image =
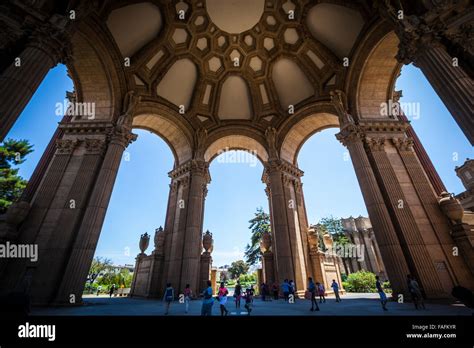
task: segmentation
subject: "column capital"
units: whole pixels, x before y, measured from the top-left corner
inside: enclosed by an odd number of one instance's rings
[[[69,155],[73,153],[79,142],[77,139],[57,139],[56,142],[56,153],[58,154],[65,155]]]
[[[336,138],[346,147],[351,143],[363,140],[364,136],[365,136],[363,131],[360,126],[352,124],[349,124],[341,129],[341,130],[337,135],[336,133]]]
[[[84,141],[86,150],[86,154],[93,155],[101,155],[101,156],[105,154],[106,146],[106,142],[104,139],[92,138],[86,138]]]
[[[372,151],[384,151],[385,146],[386,142],[387,139],[384,137],[366,137],[365,139],[365,143],[366,147],[370,149]]]
[[[209,167],[209,163],[205,161],[201,160],[194,159],[188,161],[169,172],[168,175],[173,179],[178,179],[182,177],[195,175],[199,175],[205,177],[207,183],[211,182],[210,181]]]
[[[67,24],[69,21],[66,17],[57,15],[47,23],[43,23],[34,29],[29,36],[29,40],[27,46],[36,48],[43,51],[47,55],[49,56],[54,63],[62,62],[66,63],[71,59],[70,44],[70,38],[67,29]]]
[[[122,146],[124,149],[128,147],[128,145],[135,141],[137,139],[137,135],[133,133],[132,134],[131,127],[130,127],[123,125],[118,125],[111,129],[107,135],[107,136],[110,141],[110,143],[114,143]]]
[[[410,137],[403,138],[395,137],[391,139],[391,140],[394,145],[399,151],[408,152],[414,151],[413,148],[414,143],[414,139]]]

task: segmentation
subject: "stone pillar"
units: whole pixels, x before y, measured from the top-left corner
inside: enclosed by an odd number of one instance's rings
[[[90,191],[96,179],[98,170],[102,162],[106,143],[104,139],[84,138],[82,146],[77,150],[82,152],[82,156],[75,156],[64,176],[56,198],[51,205],[35,241],[38,246],[39,255],[42,255],[38,262],[32,284],[34,291],[34,301],[45,302],[52,298],[57,288],[50,286],[44,286],[44,284],[59,284],[64,276],[64,265],[70,254],[70,249],[76,237],[76,227],[81,223],[81,219],[86,209]],[[64,190],[66,184],[68,191]],[[86,279],[87,273],[82,278]]]
[[[194,293],[198,294],[202,292],[207,286],[207,281],[211,280],[211,276],[212,260],[211,254],[208,252],[203,252],[200,259],[200,275],[199,280],[200,278],[199,284],[195,286],[196,292]],[[214,280],[215,284],[216,280]]]
[[[378,270],[375,253],[372,246],[372,241],[370,238],[370,231],[371,227],[369,219],[361,216],[357,218],[356,217],[355,221],[358,231],[359,231],[365,246],[365,252],[364,254],[367,259],[366,264],[367,268],[370,272],[378,274]]]
[[[395,294],[402,293],[408,293],[406,282],[406,275],[410,273],[401,245],[394,227],[392,223],[391,218],[370,163],[362,141],[363,134],[358,127],[352,124],[346,124],[341,130],[337,137],[348,149],[367,209],[371,221],[379,243],[380,250],[387,268],[387,272],[391,282],[392,288]]]
[[[400,47],[399,53],[397,57],[399,61],[405,64],[413,63],[415,66],[419,67],[442,100],[472,145],[474,145],[474,101],[474,82],[459,65],[455,64],[452,57],[448,54],[445,47],[430,33],[426,35],[421,28],[415,28],[415,30],[406,31],[402,31]]]
[[[133,134],[127,126],[117,126],[112,131],[103,162],[94,186],[72,248],[70,251],[69,259],[64,269],[64,276],[58,289],[55,302],[60,303],[69,303],[70,294],[75,294],[77,300],[81,298],[84,284],[96,247],[117,174],[121,161],[123,153],[128,144],[136,139],[136,135]]]
[[[205,197],[207,190],[207,185],[210,180],[207,162],[196,160],[191,160],[174,169],[169,175],[172,179],[172,190],[169,203],[166,228],[167,232],[166,247],[168,251],[166,258],[166,272],[167,282],[171,282],[176,289],[183,289],[185,285],[189,283],[193,292],[199,291],[199,269],[201,254],[202,223]]]
[[[18,228],[16,235],[10,240],[20,244],[37,244],[36,239],[44,223],[54,227],[60,214],[52,214],[51,208],[59,211],[65,207],[66,203],[66,197],[57,197],[57,193],[62,187],[62,191],[71,189],[71,180],[65,182],[62,180],[67,171],[75,173],[71,166],[77,166],[80,162],[80,157],[73,155],[79,143],[77,139],[61,139],[56,141],[56,151],[47,171],[44,175],[42,182],[34,196],[31,207],[25,220]],[[25,259],[10,259],[3,262],[9,264],[1,269],[5,269],[0,282],[0,287],[5,290],[10,290],[22,282],[22,277],[26,274],[25,269],[30,268],[29,275],[37,269],[38,262],[30,262]]]
[[[199,264],[201,253],[201,241],[203,237],[202,230],[203,220],[204,204],[207,188],[210,178],[208,169],[209,165],[206,161],[193,160],[190,167],[191,179],[188,200],[188,207],[186,219],[186,224],[184,246],[182,261],[181,282],[180,280],[181,289],[185,284],[189,283],[192,290],[197,289],[199,269]],[[213,251],[211,246],[209,252]]]
[[[4,141],[3,140],[25,107],[28,103],[50,69],[56,65],[60,59],[65,57],[65,43],[67,39],[62,35],[58,29],[46,25],[34,32],[29,42],[19,57],[19,66],[17,66],[15,61],[6,69],[0,77],[0,141]]]
[[[291,279],[295,281],[298,296],[304,294],[307,282],[309,258],[307,254],[307,225],[302,231],[302,225],[306,219],[304,212],[303,200],[300,192],[297,191],[301,189],[300,178],[304,173],[294,166],[287,162],[280,160],[273,159],[266,163],[263,181],[267,183],[269,189],[270,195],[272,219],[272,233],[274,249],[273,250],[275,262],[275,273],[280,284],[284,279]]]
[[[263,279],[266,284],[271,285],[275,282],[274,267],[274,256],[272,252],[268,251],[262,254],[263,278]]]

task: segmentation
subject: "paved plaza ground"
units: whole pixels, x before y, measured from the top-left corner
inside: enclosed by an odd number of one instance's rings
[[[262,302],[258,297],[254,302],[252,316],[279,316],[283,315],[294,316],[379,316],[433,315],[448,316],[468,316],[473,315],[473,311],[460,303],[426,303],[427,310],[415,310],[413,303],[406,303],[388,302],[388,311],[382,310],[377,294],[363,294],[351,293],[343,296],[341,303],[336,303],[334,298],[328,297],[326,303],[320,304],[320,312],[309,312],[310,300],[297,300],[292,304],[287,303],[283,300]],[[93,296],[85,296],[84,305],[75,307],[47,308],[34,308],[31,315],[72,316],[158,316],[164,315],[164,302],[157,300],[149,300],[123,297]],[[200,315],[202,300],[195,300],[190,303],[189,313],[185,315],[185,306],[177,301],[172,303],[169,315],[174,316],[193,316]],[[230,316],[242,316],[247,314],[242,300],[241,310],[235,309],[233,298],[229,297],[227,306]],[[213,315],[221,315],[217,301],[213,307]]]

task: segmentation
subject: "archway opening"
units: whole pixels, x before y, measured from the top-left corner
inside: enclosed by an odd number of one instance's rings
[[[137,140],[128,146],[124,153],[95,253],[93,263],[86,283],[85,292],[86,296],[92,294],[105,296],[113,286],[115,291],[115,296],[125,296],[129,294],[133,276],[136,255],[141,252],[139,246],[140,236],[147,232],[151,237],[146,253],[153,249],[153,237],[156,229],[164,225],[168,201],[169,187],[169,180],[168,173],[173,167],[175,159],[167,143],[160,137],[147,130],[135,129],[132,131],[139,136]]]
[[[234,290],[236,279],[240,279],[243,286],[247,286],[251,284],[256,284],[256,272],[261,266],[259,257],[255,258],[249,256],[259,252],[259,243],[252,243],[252,232],[249,228],[251,220],[259,214],[258,209],[262,209],[265,213],[269,214],[268,198],[265,193],[265,186],[261,181],[263,169],[262,163],[257,156],[255,151],[234,150],[228,146],[218,151],[216,156],[212,156],[212,161],[210,165],[211,182],[208,186],[208,192],[205,205],[204,220],[204,231],[208,230],[213,234],[214,246],[212,254],[213,262],[212,272],[216,272],[216,282],[225,281],[232,296]],[[242,260],[247,267],[244,266],[242,275],[237,273]]]

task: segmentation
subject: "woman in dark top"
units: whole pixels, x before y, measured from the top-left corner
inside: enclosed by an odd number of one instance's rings
[[[236,306],[236,308],[240,308],[240,302],[242,294],[242,288],[240,284],[240,281],[237,281],[237,283],[235,287],[234,294]]]

